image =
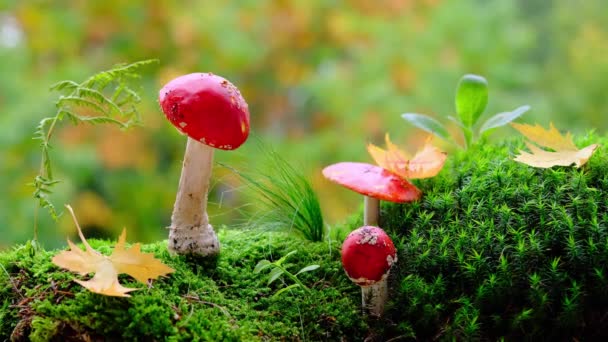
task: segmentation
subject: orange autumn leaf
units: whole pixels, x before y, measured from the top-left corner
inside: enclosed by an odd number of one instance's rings
[[[103,255],[92,248],[85,239],[71,207],[66,206],[72,216],[78,230],[79,235],[85,247],[84,251],[67,239],[71,250],[59,252],[51,261],[58,266],[83,275],[95,273],[92,279],[86,281],[76,280],[75,281],[92,292],[109,296],[129,297],[128,293],[138,288],[128,288],[121,285],[118,280],[118,274],[126,273],[140,282],[145,283],[150,279],[155,279],[173,272],[173,269],[163,264],[150,253],[142,253],[139,242],[128,249],[125,248],[126,236],[126,229],[122,232],[112,254],[108,256]]]
[[[407,153],[403,151],[391,142],[388,133],[385,137],[386,146],[386,150],[378,147],[372,144],[368,144],[368,151],[372,157],[379,166],[404,178],[409,179],[416,179],[433,177],[441,170],[445,162],[447,155],[436,147],[432,145],[427,141],[423,149],[416,153],[416,154],[411,160]]]
[[[571,134],[562,135],[551,123],[548,130],[537,124],[535,126],[523,124],[511,123],[511,125],[529,140],[525,142],[531,153],[520,151],[520,154],[514,158],[514,160],[534,167],[543,168],[549,168],[553,166],[569,166],[573,164],[578,168],[586,163],[592,155],[598,146],[596,143],[579,150],[573,142]],[[538,148],[540,146],[554,151],[549,151]]]

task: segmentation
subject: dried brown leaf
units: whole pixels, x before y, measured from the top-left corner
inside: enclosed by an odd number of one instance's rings
[[[573,163],[577,168],[585,164],[593,154],[598,145],[594,144],[588,146],[582,149],[578,149],[574,143],[570,132],[563,136],[551,123],[549,129],[545,129],[538,124],[533,126],[524,124],[511,123],[511,125],[529,140],[526,144],[531,153],[523,151],[519,151],[520,154],[515,157],[514,160],[534,167],[545,168],[549,168],[553,166],[571,166]],[[538,147],[538,146],[554,150],[549,152]],[[530,142],[534,142],[537,146]]]
[[[126,229],[122,232],[112,254],[108,256],[103,255],[91,247],[86,240],[77,221],[71,206],[66,206],[72,216],[78,230],[79,235],[85,247],[84,251],[77,246],[68,239],[70,250],[60,252],[51,261],[58,266],[83,275],[94,273],[93,278],[87,281],[75,280],[79,284],[93,292],[109,296],[129,297],[128,293],[138,289],[123,287],[118,280],[118,275],[124,273],[131,276],[140,282],[145,283],[150,279],[155,279],[175,271],[157,259],[150,253],[142,253],[139,242],[128,249],[125,248],[126,238]]]

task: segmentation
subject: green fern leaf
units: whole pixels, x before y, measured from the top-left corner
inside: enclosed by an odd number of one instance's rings
[[[76,96],[66,96],[59,99],[56,104],[58,108],[68,107],[73,106],[87,107],[92,109],[98,112],[107,115],[111,115],[108,111],[97,103],[88,99]]]
[[[50,86],[50,90],[53,91],[58,91],[71,90],[75,89],[79,86],[76,82],[68,80],[64,80],[66,81],[61,81],[54,84]]]
[[[109,70],[100,72],[91,76],[81,83],[68,80],[57,82],[51,86],[50,90],[59,92],[63,94],[56,103],[57,111],[54,116],[43,118],[36,127],[33,138],[40,141],[42,153],[40,171],[31,184],[34,188],[34,196],[39,202],[39,206],[48,210],[54,219],[58,218],[57,212],[49,197],[52,192],[52,188],[59,182],[53,178],[51,158],[50,151],[52,147],[50,143],[56,125],[64,119],[68,119],[75,125],[82,123],[96,124],[112,124],[124,129],[140,123],[140,117],[135,105],[141,101],[139,94],[129,87],[129,82],[140,77],[138,71],[141,67],[157,63],[159,60],[146,60],[129,64],[118,65]],[[82,115],[77,112],[83,108],[89,109],[87,115]],[[35,227],[34,239],[36,239],[37,232]],[[91,110],[97,115],[90,115]]]
[[[94,89],[88,88],[78,88],[77,92],[77,96],[89,99],[89,100],[96,101],[100,106],[104,106],[108,108],[111,114],[122,115],[122,111],[118,105],[117,105],[111,100],[106,97],[100,92]]]

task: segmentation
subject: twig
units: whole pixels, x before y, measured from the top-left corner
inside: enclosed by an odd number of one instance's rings
[[[183,296],[183,298],[203,304],[209,305],[214,307],[220,310],[223,314],[229,318],[233,318],[232,317],[227,309],[222,306],[215,303],[202,300],[196,295],[190,295],[188,294]]]
[[[12,278],[4,266],[0,263],[0,266],[7,276],[12,285],[15,290],[19,295],[23,300],[25,298],[17,287],[15,283],[14,283]]]

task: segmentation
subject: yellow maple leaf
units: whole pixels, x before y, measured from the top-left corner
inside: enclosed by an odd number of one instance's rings
[[[377,164],[381,167],[406,179],[416,179],[433,177],[441,170],[447,157],[446,153],[441,151],[436,147],[430,144],[430,141],[427,141],[424,147],[411,159],[406,152],[402,150],[391,142],[388,134],[385,135],[386,150],[371,144],[367,146],[368,151]]]
[[[139,242],[128,249],[125,248],[127,230],[123,229],[112,254],[108,256],[103,255],[92,248],[85,239],[71,207],[66,205],[76,225],[80,237],[85,247],[84,251],[77,246],[68,239],[70,250],[61,252],[52,258],[52,262],[58,266],[83,275],[95,273],[92,279],[86,281],[76,280],[74,281],[93,292],[109,296],[129,297],[128,292],[139,289],[123,287],[118,280],[118,275],[124,273],[128,274],[140,282],[145,283],[150,279],[155,279],[173,272],[173,269],[163,264],[150,253],[142,253]]]
[[[586,163],[592,155],[598,146],[596,143],[579,150],[573,142],[571,134],[562,135],[551,123],[548,130],[537,124],[533,126],[524,124],[511,123],[511,125],[529,140],[525,142],[531,153],[523,151],[519,151],[520,154],[514,158],[514,160],[534,167],[545,168],[549,168],[553,166],[569,166],[573,164],[578,168]],[[555,151],[548,151],[537,147],[539,146],[554,150]]]

